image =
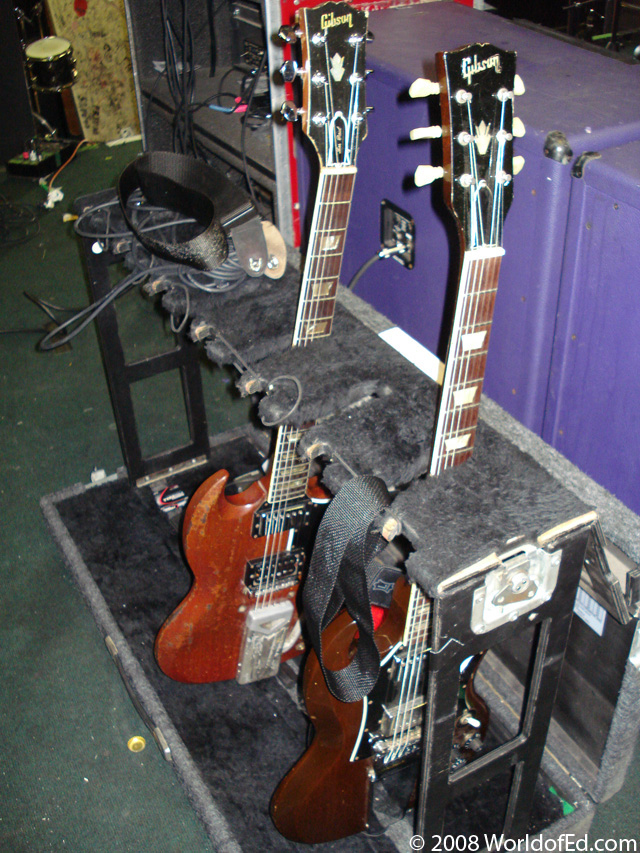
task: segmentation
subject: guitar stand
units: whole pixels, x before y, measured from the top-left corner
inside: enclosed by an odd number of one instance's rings
[[[305,387],[313,387],[323,418],[301,406],[298,415],[318,420],[307,440],[334,456],[324,477],[334,491],[348,475],[342,461],[360,473],[381,475],[389,486],[411,483],[398,492],[391,508],[408,542],[407,573],[434,602],[420,783],[415,828],[432,850],[441,831],[479,833],[489,826],[479,810],[475,789],[484,788],[484,810],[500,822],[489,830],[516,839],[529,832],[587,831],[594,804],[573,780],[602,800],[619,788],[637,732],[640,712],[640,675],[630,659],[639,597],[613,586],[596,544],[603,544],[594,505],[608,540],[634,563],[640,562],[640,520],[494,405],[484,401],[473,459],[436,478],[424,477],[436,397],[434,384],[376,335],[390,324],[348,293],[346,318],[336,314],[335,342],[345,349],[341,374],[328,358],[290,365]],[[184,338],[175,352],[127,365],[112,305],[101,316],[99,329],[107,376],[129,476],[42,499],[42,506],[50,526],[131,689],[139,699],[218,851],[303,848],[284,841],[265,815],[269,796],[305,745],[304,720],[287,687],[272,679],[256,684],[183,685],[164,677],[154,662],[150,642],[172,606],[185,596],[190,581],[172,527],[149,489],[130,487],[147,483],[164,468],[186,465],[208,454],[213,472],[234,457],[223,437],[208,441],[196,347]],[[192,444],[147,458],[141,453],[131,394],[131,383],[169,368],[181,371]],[[210,313],[194,298],[192,320],[215,324],[225,315],[224,335],[252,365],[286,349],[290,326],[286,316],[263,336],[234,319],[253,306],[257,324],[270,313],[256,307],[262,298],[280,304],[273,289],[285,283],[210,297]],[[491,711],[491,745],[470,764],[453,767],[451,744],[459,706],[460,666],[468,657],[486,651],[474,682]],[[576,806],[576,813],[565,819],[528,819],[548,730],[558,761],[542,760],[543,776]],[[356,835],[331,845],[344,853],[390,853],[408,849],[412,828],[403,820],[378,837]],[[609,613],[604,638],[571,614],[579,581]],[[602,697],[602,732],[596,752],[582,702],[566,698],[576,683],[592,688]],[[110,266],[119,258],[110,253],[94,254],[87,238],[83,241],[94,299],[110,290]],[[263,458],[245,437],[236,437],[237,475],[259,468]],[[570,648],[587,649],[588,671],[567,655],[573,681],[560,677],[563,655]],[[197,734],[215,718],[223,719],[235,738],[203,739]],[[527,677],[510,664],[524,636],[532,638]],[[182,490],[189,495],[206,475],[203,469],[175,471]],[[260,365],[265,377],[281,373],[288,354]],[[549,724],[557,691],[565,717]],[[257,785],[250,755],[261,755],[261,785]],[[617,680],[605,672],[613,648],[617,657]],[[104,200],[97,194],[78,201],[79,206]],[[506,776],[498,797],[487,792]],[[590,575],[580,577],[586,549]],[[314,346],[294,355],[312,359]],[[178,321],[183,307],[174,293]],[[232,787],[245,798],[227,797]],[[594,770],[583,785],[585,766]],[[242,335],[254,349],[242,349]],[[330,403],[320,397],[331,389]]]
[[[572,609],[590,530],[595,520],[594,514],[588,514],[550,534],[519,555],[501,559],[497,557],[491,565],[480,564],[440,582],[434,592],[432,639],[423,743],[423,757],[415,831],[425,839],[425,850],[431,850],[444,827],[446,807],[454,796],[485,784],[500,774],[511,774],[504,819],[498,833],[515,840],[524,837],[528,829],[530,810],[552,713],[572,616]],[[506,734],[507,739],[498,747],[456,770],[450,768],[451,745],[457,713],[461,664],[465,658],[506,642],[533,625],[535,633],[529,679],[517,728]],[[541,599],[549,595],[543,585],[550,582],[549,575],[557,577],[549,598],[521,615],[522,603],[540,579]],[[489,600],[511,595],[512,605],[496,606]],[[541,565],[535,581],[530,571],[535,560]],[[493,616],[501,623],[493,627],[485,622]],[[504,582],[508,592],[496,591]],[[520,561],[510,568],[509,561]]]
[[[119,330],[115,303],[111,302],[96,317],[97,330],[114,414],[126,467],[131,483],[143,483],[161,471],[189,467],[206,461],[209,450],[209,439],[198,351],[183,333],[175,333],[175,345],[167,352],[127,362]],[[188,443],[152,456],[143,455],[136,419],[132,394],[134,383],[169,372],[179,371],[190,438]],[[83,255],[87,267],[90,290],[94,302],[107,296],[113,288],[110,272],[111,267],[122,260],[122,256],[110,251],[108,246],[97,253],[91,249],[97,242],[95,238],[82,237]],[[101,203],[113,200],[115,196],[111,189],[76,200],[76,212],[80,214]]]

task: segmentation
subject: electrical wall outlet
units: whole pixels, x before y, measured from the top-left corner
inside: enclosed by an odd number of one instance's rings
[[[380,222],[381,227],[380,236],[382,250],[400,249],[391,256],[408,269],[413,269],[415,257],[415,224],[413,219],[410,215],[388,200],[383,199],[381,203]]]

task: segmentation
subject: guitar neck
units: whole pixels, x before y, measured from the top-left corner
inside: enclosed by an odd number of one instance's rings
[[[431,601],[416,583],[412,583],[403,636],[403,645],[407,650],[407,658],[411,659],[414,655],[418,660],[426,649],[430,627]]]
[[[448,468],[462,463],[471,456],[474,444],[496,295],[501,260],[504,250],[497,245],[469,250],[464,253],[453,327],[447,355],[429,475],[437,475]]]
[[[356,171],[356,167],[326,167],[321,169],[299,301],[292,346],[305,346],[312,341],[331,334],[346,234]],[[296,446],[306,430],[282,424],[278,430],[268,498],[269,503],[293,503],[304,500],[309,475],[310,461],[302,459],[296,452]]]
[[[339,278],[350,211],[356,168],[341,166],[337,167],[325,167],[321,169],[305,265],[292,346],[305,346],[311,341],[331,334]]]

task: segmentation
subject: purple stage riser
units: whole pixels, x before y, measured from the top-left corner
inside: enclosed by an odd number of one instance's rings
[[[640,508],[640,271],[640,142],[602,152],[602,159],[593,161],[586,166],[583,180],[573,179],[555,347],[553,353],[548,405],[542,437],[637,512]]]

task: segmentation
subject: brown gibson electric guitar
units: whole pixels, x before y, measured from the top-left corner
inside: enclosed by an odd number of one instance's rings
[[[302,651],[296,600],[298,585],[305,559],[305,533],[311,526],[312,498],[328,499],[326,493],[309,483],[309,461],[300,458],[295,449],[304,431],[284,424],[278,428],[270,473],[239,494],[224,494],[229,474],[221,470],[202,484],[188,504],[183,527],[184,552],[195,578],[189,594],[161,627],[154,649],[160,668],[173,679],[186,682],[211,682],[236,678],[242,684],[276,675],[281,660]],[[302,128],[317,150],[321,166],[292,346],[304,346],[331,333],[337,291],[356,170],[357,150],[366,133],[365,80],[365,45],[367,34],[367,14],[342,3],[330,3],[300,12],[297,27],[282,27],[280,34],[287,43],[301,39],[302,67],[288,60],[281,71],[287,81],[301,76],[303,84]],[[299,113],[289,101],[283,106],[283,116],[293,119]]]
[[[524,89],[515,72],[515,54],[484,44],[437,55],[438,83],[416,80],[409,92],[414,97],[439,93],[443,127],[418,129],[412,139],[443,137],[443,168],[418,167],[415,183],[422,185],[442,176],[445,180],[445,199],[458,222],[461,247],[461,274],[438,411],[430,470],[430,476],[466,461],[473,448],[501,257],[503,221],[512,199],[513,147],[513,96]],[[372,692],[360,702],[344,703],[334,698],[326,686],[316,654],[311,652],[303,674],[306,708],[315,729],[311,745],[280,784],[272,798],[271,815],[280,833],[293,840],[310,843],[329,841],[364,830],[368,821],[373,779],[420,756],[426,685],[426,660],[429,649],[431,603],[418,586],[401,578],[396,585],[390,610],[375,635],[381,658],[380,676]],[[461,676],[464,698],[456,724],[451,760],[453,769],[471,759],[482,742],[488,721],[487,707],[475,691],[473,681],[480,656],[466,662]],[[328,668],[342,669],[355,652],[355,624],[344,611],[323,632],[323,650]]]

